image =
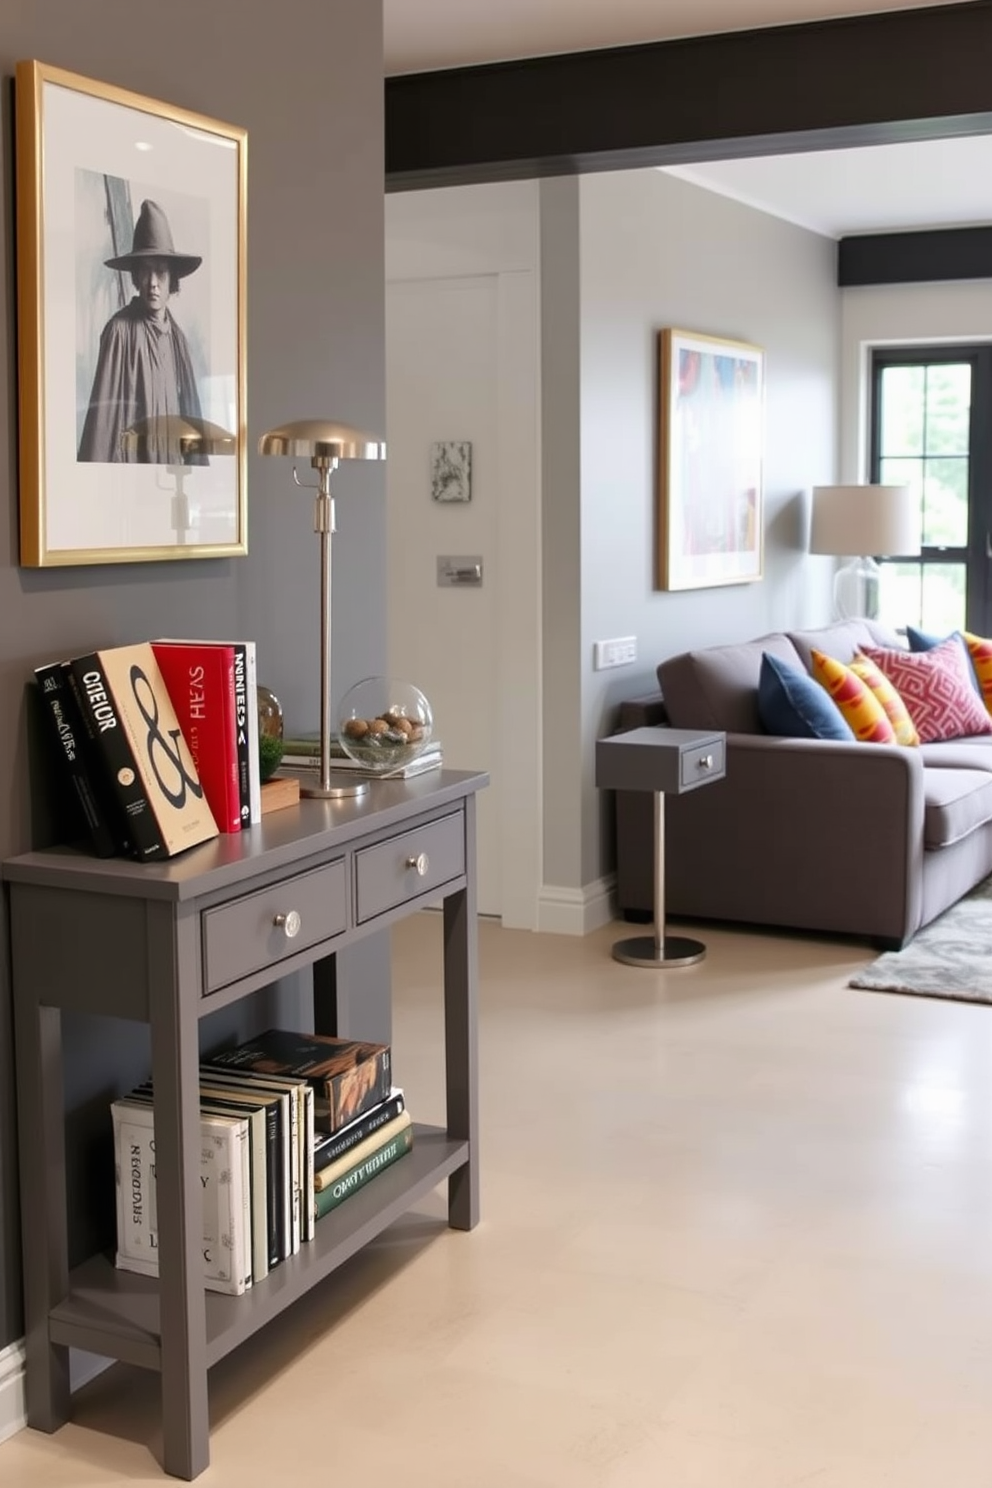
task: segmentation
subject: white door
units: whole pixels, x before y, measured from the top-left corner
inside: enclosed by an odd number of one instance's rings
[[[529,269],[457,277],[394,281],[387,285],[387,492],[390,672],[421,687],[433,704],[447,767],[488,771],[491,783],[478,797],[479,909],[513,928],[537,929],[542,880],[540,443],[539,428],[539,318],[537,278]],[[436,502],[431,493],[431,445],[451,441],[471,443],[471,488],[468,502]],[[437,562],[446,557],[481,562],[482,586],[438,586]]]

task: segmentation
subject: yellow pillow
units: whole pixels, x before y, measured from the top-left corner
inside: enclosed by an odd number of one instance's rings
[[[992,641],[965,631],[961,633],[965,642],[986,710],[992,715]]]
[[[911,747],[918,746],[920,742],[918,731],[901,696],[893,684],[872,660],[858,652],[850,664],[851,670],[866,684],[882,706],[893,728],[897,744]],[[992,647],[990,647],[990,685],[992,685]]]
[[[895,731],[881,703],[866,683],[848,666],[813,648],[811,652],[811,669],[813,677],[823,686],[838,707],[857,739],[863,742],[892,743],[896,741]]]

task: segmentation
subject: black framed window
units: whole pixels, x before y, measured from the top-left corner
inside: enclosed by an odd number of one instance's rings
[[[992,344],[878,349],[872,353],[870,475],[872,482],[910,485],[921,507],[922,550],[918,557],[892,555],[878,558],[882,573],[879,618],[893,627],[909,623],[936,634],[964,628],[988,636],[992,629]]]

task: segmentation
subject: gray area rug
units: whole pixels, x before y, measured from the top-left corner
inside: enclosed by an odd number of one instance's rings
[[[990,877],[918,933],[907,947],[899,951],[885,953],[852,978],[848,984],[854,988],[992,1003],[992,881]]]

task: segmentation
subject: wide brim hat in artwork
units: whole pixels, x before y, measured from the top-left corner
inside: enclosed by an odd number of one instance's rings
[[[167,260],[178,279],[194,272],[202,264],[202,256],[179,253],[175,250],[170,227],[164,210],[154,201],[144,200],[134,230],[132,248],[129,253],[105,261],[106,266],[115,269],[132,271],[143,261],[154,258]]]

